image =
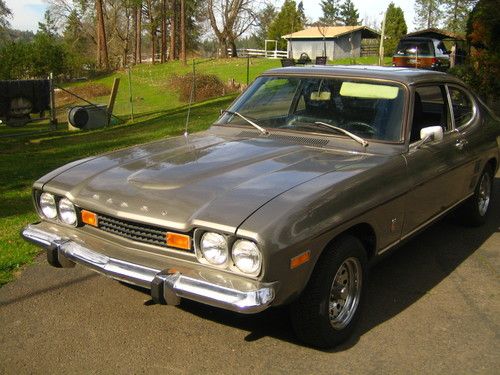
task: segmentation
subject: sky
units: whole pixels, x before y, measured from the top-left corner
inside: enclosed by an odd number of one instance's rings
[[[47,7],[47,3],[42,0],[6,0],[6,4],[13,13],[13,17],[9,20],[12,27],[21,30],[30,30],[36,32],[38,26],[38,22],[42,21],[44,13]],[[383,12],[387,9],[388,4],[392,1],[403,10],[408,27],[408,31],[413,31],[414,27],[413,23],[414,17],[414,0],[352,0],[359,12],[361,21],[367,19],[369,27],[372,23],[381,24],[383,16]],[[306,16],[313,21],[318,19],[322,14],[320,3],[318,0],[303,0]],[[279,8],[282,5],[283,1],[274,1]]]

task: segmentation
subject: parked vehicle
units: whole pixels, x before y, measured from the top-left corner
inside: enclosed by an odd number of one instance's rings
[[[500,121],[460,80],[444,73],[403,68],[310,66],[273,69],[260,76],[207,131],[166,139],[76,161],[47,174],[34,183],[33,195],[40,222],[23,228],[22,237],[46,249],[49,263],[57,267],[71,267],[78,263],[110,277],[149,289],[155,301],[176,305],[184,298],[245,314],[257,313],[272,306],[289,305],[294,331],[303,342],[318,347],[330,347],[349,337],[358,319],[366,289],[368,267],[399,244],[458,206],[464,220],[475,226],[483,223],[488,215],[493,182],[500,160]]]
[[[395,53],[393,56],[393,66],[402,67],[413,67],[434,70],[445,71],[450,68],[450,53],[446,48],[443,42],[437,39],[420,37],[408,37],[400,40]]]

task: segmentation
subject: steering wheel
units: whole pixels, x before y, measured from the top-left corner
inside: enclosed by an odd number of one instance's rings
[[[359,121],[353,121],[346,124],[345,129],[351,131],[358,131],[372,135],[374,135],[377,133],[377,129],[373,126],[369,124]]]

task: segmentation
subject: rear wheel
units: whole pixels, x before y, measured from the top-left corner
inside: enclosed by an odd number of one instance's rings
[[[308,345],[325,348],[334,346],[347,339],[352,332],[358,319],[366,282],[367,270],[367,259],[365,250],[361,242],[353,236],[347,235],[336,240],[330,248],[326,250],[319,260],[308,284],[301,296],[291,307],[291,316],[294,329],[298,337]]]
[[[481,175],[474,191],[474,195],[465,202],[460,212],[462,221],[466,224],[472,226],[478,226],[483,224],[486,220],[489,210],[492,196],[493,174],[493,168],[488,164]]]

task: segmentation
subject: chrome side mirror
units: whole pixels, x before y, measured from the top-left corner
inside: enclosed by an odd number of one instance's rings
[[[426,127],[420,130],[420,139],[425,142],[430,141],[439,141],[443,139],[443,128],[440,126],[429,126],[431,127]]]

